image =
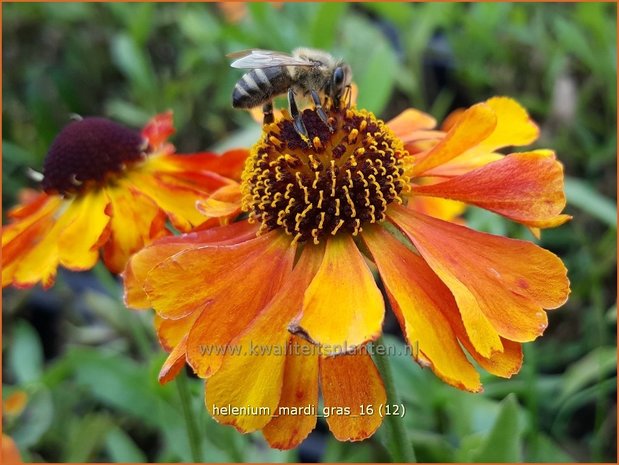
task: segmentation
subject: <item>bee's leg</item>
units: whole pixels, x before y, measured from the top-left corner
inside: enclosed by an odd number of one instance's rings
[[[313,100],[315,106],[316,112],[320,118],[323,123],[328,127],[331,132],[333,132],[333,129],[328,122],[328,118],[323,108],[321,103],[320,98],[316,91],[311,90],[311,96]]]
[[[296,102],[293,90],[289,89],[288,93],[288,97],[291,115],[293,119],[293,124],[296,131],[303,140],[309,144],[309,139],[307,130],[304,123],[302,119],[302,115],[299,111]]]
[[[263,125],[270,124],[274,122],[273,106],[273,102],[269,101],[262,106],[263,116]]]

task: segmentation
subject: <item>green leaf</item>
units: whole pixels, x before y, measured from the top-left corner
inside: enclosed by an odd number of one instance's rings
[[[88,350],[83,348],[73,352],[68,356],[74,359],[72,364],[75,368],[75,373],[78,384],[84,388],[95,398],[107,406],[140,419],[145,425],[157,428],[163,433],[166,443],[174,452],[178,461],[190,461],[190,449],[179,405],[169,403],[164,397],[165,392],[170,392],[171,386],[159,386],[156,382],[148,383],[149,377],[149,367],[142,366],[122,356],[97,350]]]
[[[415,14],[413,5],[405,2],[404,3],[396,2],[370,2],[363,5],[366,8],[373,11],[387,20],[401,27],[410,26],[412,20]]]
[[[105,113],[110,117],[137,128],[142,127],[153,115],[152,113],[135,105],[126,102],[122,100],[111,99],[106,103]]]
[[[339,47],[337,54],[345,57],[353,72],[353,80],[359,87],[358,108],[366,108],[379,116],[386,105],[391,95],[395,82],[395,77],[399,71],[399,65],[395,53],[384,35],[367,21],[357,16],[349,16],[342,26],[342,38],[338,43]],[[363,30],[363,34],[358,33]]]
[[[522,429],[519,413],[519,408],[516,399],[514,395],[509,395],[501,404],[501,409],[492,429],[486,437],[483,444],[477,452],[473,454],[473,461],[478,462],[522,462]]]
[[[568,202],[570,204],[581,209],[592,216],[602,221],[611,227],[617,227],[617,207],[616,203],[600,194],[580,179],[569,177],[565,177],[565,190]]]
[[[142,452],[129,435],[115,425],[109,430],[105,439],[106,449],[112,462],[137,463],[147,463],[147,456]]]
[[[131,37],[123,34],[114,37],[112,43],[112,58],[114,62],[130,81],[137,91],[140,90],[140,94],[145,93],[152,96],[156,91],[156,85],[154,72],[148,56],[136,43]]]
[[[64,462],[90,462],[94,460],[104,440],[111,425],[111,420],[104,414],[89,414],[83,417],[76,417],[71,429],[72,433],[66,442],[66,453],[64,457]]]
[[[359,108],[366,108],[378,114],[380,114],[386,105],[391,95],[397,72],[398,64],[394,53],[390,47],[384,43],[380,43],[366,52],[368,63],[363,73],[357,82],[360,90],[359,93],[358,104]]]
[[[539,432],[535,439],[535,446],[532,453],[526,457],[526,462],[551,463],[572,463],[576,460],[568,454],[555,443],[551,438]]]
[[[423,431],[415,431],[411,436],[413,441],[414,449],[418,460],[423,462],[444,463],[451,463],[455,461],[455,453],[454,448],[449,442],[445,436],[440,434]]]
[[[20,321],[14,324],[12,349],[9,353],[9,364],[19,384],[23,384],[36,381],[40,378],[43,368],[43,351],[38,333],[25,321]]]
[[[571,396],[582,391],[582,389],[588,385],[596,383],[603,379],[607,375],[613,373],[616,368],[617,362],[617,356],[616,347],[599,347],[595,349],[578,361],[570,366],[563,379],[562,388],[560,395],[556,400],[557,405],[563,403]]]
[[[310,26],[310,37],[313,47],[328,50],[332,48],[335,39],[338,26],[344,14],[347,10],[349,4],[343,3],[319,3],[313,20]]]

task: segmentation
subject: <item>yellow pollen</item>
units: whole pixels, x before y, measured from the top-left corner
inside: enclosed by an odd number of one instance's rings
[[[353,143],[356,139],[359,133],[359,131],[355,128],[354,130],[353,128],[348,136],[348,141],[349,143]]]
[[[334,236],[341,227],[344,223],[345,221],[341,219],[340,219],[336,226],[335,227],[331,232],[332,236],[333,234]]]
[[[317,137],[317,136],[313,138],[313,144],[314,148],[318,150],[323,148],[323,146],[319,137]]]
[[[278,138],[274,136],[270,136],[269,141],[273,144],[279,146],[283,143],[278,139]]]
[[[309,158],[311,165],[312,169],[317,170],[320,166],[320,164],[316,159],[313,154],[310,154],[308,158]]]
[[[322,230],[322,227],[323,229],[326,214],[325,212],[321,212],[320,215],[320,221],[318,227],[318,229]]]

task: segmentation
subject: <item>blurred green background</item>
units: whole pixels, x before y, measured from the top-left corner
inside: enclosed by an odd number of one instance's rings
[[[27,177],[27,167],[40,171],[47,147],[71,114],[103,115],[140,128],[151,115],[171,107],[178,131],[173,140],[180,152],[250,145],[260,130],[247,113],[231,109],[231,89],[241,73],[230,68],[226,53],[251,47],[287,51],[302,45],[323,48],[349,61],[360,89],[359,104],[388,119],[410,105],[442,118],[450,111],[498,95],[511,95],[527,107],[543,131],[535,147],[554,148],[565,167],[570,224],[543,233],[541,245],[562,256],[570,272],[573,292],[567,305],[550,315],[550,326],[543,338],[525,346],[525,363],[520,374],[509,380],[486,377],[484,394],[466,394],[447,386],[408,359],[396,358],[396,383],[409,411],[403,420],[421,461],[603,461],[616,462],[616,5],[611,3],[553,4],[484,4],[317,3],[228,5],[204,4],[3,4],[3,91],[2,124],[3,210],[13,205],[21,187],[36,185]],[[121,304],[119,283],[99,267],[91,273],[61,273],[53,290],[3,291],[3,399],[23,390],[29,398],[23,411],[4,411],[3,430],[15,439],[27,461],[192,461],[176,385],[158,386],[156,376],[164,355],[155,342],[149,314],[128,312]],[[337,443],[322,422],[297,451],[271,451],[259,434],[243,435],[213,422],[204,411],[201,381],[189,380],[202,437],[203,461],[387,461],[382,430],[364,443]],[[466,215],[476,229],[529,238],[524,231],[489,213],[472,209]],[[399,337],[391,336],[390,344],[401,344]]]

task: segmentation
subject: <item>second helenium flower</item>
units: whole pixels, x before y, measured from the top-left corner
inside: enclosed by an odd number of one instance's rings
[[[45,159],[41,191],[25,191],[22,203],[8,213],[11,222],[2,229],[2,287],[12,284],[18,287],[30,287],[40,282],[46,288],[53,285],[59,264],[71,270],[84,270],[92,268],[101,256],[107,267],[114,273],[122,272],[130,255],[157,238],[171,234],[167,221],[180,231],[219,225],[220,221],[204,215],[196,207],[196,203],[216,204],[230,199],[228,191],[237,184],[242,165],[248,153],[244,150],[227,152],[222,158],[209,152],[189,155],[174,154],[175,149],[167,140],[173,132],[172,113],[168,112],[156,116],[139,132],[104,118],[90,117],[72,122],[61,131],[52,144]],[[235,214],[234,209],[228,209],[218,215]]]
[[[499,148],[529,144],[537,138],[538,128],[516,102],[507,98],[493,98],[450,118],[442,131],[435,130],[433,118],[411,109],[386,124],[367,111],[350,108],[327,110],[331,132],[312,109],[303,112],[310,143],[298,135],[288,114],[265,126],[246,163],[240,188],[245,219],[223,227],[159,241],[133,256],[125,273],[127,305],[139,308],[152,306],[156,310],[159,338],[170,354],[159,376],[166,382],[187,362],[199,376],[206,378],[206,405],[216,419],[245,432],[261,429],[272,447],[293,448],[315,427],[316,415],[280,416],[281,407],[317,405],[319,383],[326,406],[348,406],[348,415],[331,415],[326,422],[339,440],[360,440],[372,435],[381,423],[377,405],[385,402],[384,387],[374,363],[363,347],[381,335],[386,299],[375,282],[372,267],[378,271],[388,299],[418,362],[431,368],[444,382],[469,391],[481,391],[480,377],[467,355],[492,374],[509,378],[521,368],[521,343],[536,339],[547,326],[546,310],[564,304],[570,291],[565,268],[557,256],[531,243],[482,233],[437,217],[454,218],[443,210],[435,216],[430,198],[475,204],[523,224],[535,231],[565,222],[562,168],[551,151],[535,151],[502,155]],[[225,415],[220,405],[266,407],[262,413]],[[373,414],[360,415],[360,405],[376,405]],[[255,345],[286,350],[255,353]],[[301,347],[320,348],[312,351],[287,350]]]

